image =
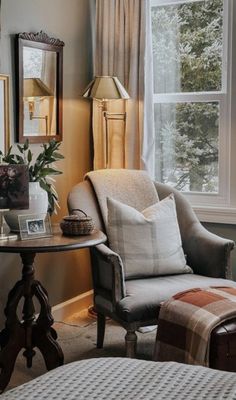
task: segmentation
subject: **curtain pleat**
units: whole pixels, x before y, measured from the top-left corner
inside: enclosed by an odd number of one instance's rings
[[[95,63],[95,75],[103,75],[117,76],[130,95],[130,99],[126,102],[122,101],[109,101],[109,111],[122,112],[125,106],[127,112],[126,131],[124,135],[124,130],[125,124],[118,121],[112,121],[109,125],[109,167],[116,168],[122,167],[139,169],[142,165],[141,156],[141,146],[143,139],[143,134],[144,70],[145,41],[146,27],[146,0],[97,0],[96,5],[96,40]],[[96,143],[103,143],[97,136],[102,136],[101,121],[99,117],[98,102],[94,101],[94,112],[93,116],[94,124],[94,168],[106,168],[103,148],[99,147],[95,147]]]

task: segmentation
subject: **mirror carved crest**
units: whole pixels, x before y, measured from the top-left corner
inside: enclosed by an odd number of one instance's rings
[[[62,98],[63,76],[63,50],[64,42],[58,39],[49,37],[45,32],[41,31],[37,33],[28,32],[20,33],[16,36],[17,79],[16,83],[17,117],[17,138],[19,142],[24,142],[27,138],[32,143],[39,143],[46,142],[53,138],[59,141],[62,141]]]

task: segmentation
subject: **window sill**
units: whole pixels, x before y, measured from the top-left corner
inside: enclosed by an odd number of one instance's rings
[[[236,224],[236,208],[224,207],[217,207],[197,206],[193,206],[193,208],[197,216],[201,222],[207,222],[225,224]]]

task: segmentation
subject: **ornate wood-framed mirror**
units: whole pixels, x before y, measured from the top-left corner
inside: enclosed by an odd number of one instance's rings
[[[38,143],[47,142],[51,139],[62,140],[62,101],[63,79],[63,50],[64,42],[58,39],[51,38],[45,33],[41,31],[37,33],[20,33],[16,35],[16,114],[17,140],[21,143],[28,139],[30,143]]]

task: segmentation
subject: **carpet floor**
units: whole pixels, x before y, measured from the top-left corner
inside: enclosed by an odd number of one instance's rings
[[[112,321],[108,319],[106,326],[104,345],[103,349],[96,349],[96,319],[87,314],[87,309],[82,312],[74,315],[65,321],[57,321],[54,325],[58,335],[58,341],[63,351],[65,364],[73,361],[97,357],[125,357],[125,330]],[[36,348],[36,354],[33,360],[33,366],[29,370],[26,366],[26,361],[21,352],[16,361],[15,368],[8,386],[6,389],[7,390],[26,382],[46,372],[45,364],[40,352]],[[137,358],[142,359],[151,360],[155,341],[156,331],[142,333],[138,333],[138,339]]]

